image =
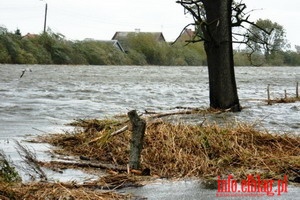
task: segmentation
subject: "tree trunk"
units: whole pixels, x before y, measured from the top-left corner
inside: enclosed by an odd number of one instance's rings
[[[238,97],[236,84],[234,71],[234,67],[232,43],[231,16],[231,10],[232,0],[205,0],[203,1],[206,11],[207,21],[202,29],[205,35],[206,40],[204,44],[207,57],[209,76],[210,102],[210,107],[218,109],[229,109],[229,108],[233,111],[240,111],[240,106]]]

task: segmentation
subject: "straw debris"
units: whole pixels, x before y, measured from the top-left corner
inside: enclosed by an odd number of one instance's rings
[[[7,200],[16,200],[23,199],[40,200],[42,199],[53,200],[59,199],[74,200],[88,199],[93,200],[118,200],[131,199],[130,195],[120,194],[114,192],[108,191],[95,190],[94,188],[87,187],[74,185],[73,183],[60,183],[38,182],[27,184],[16,184],[12,185],[10,184],[0,183],[0,199]]]
[[[286,174],[290,177],[300,176],[294,172],[300,170],[300,137],[296,135],[280,134],[272,134],[265,131],[257,131],[253,126],[245,124],[232,124],[222,127],[215,124],[211,125],[189,125],[181,123],[177,124],[168,123],[162,120],[156,120],[147,124],[141,160],[142,168],[151,170],[151,175],[162,177],[175,178],[195,177],[208,178],[214,178],[218,176],[225,176],[232,173],[236,179],[245,178],[249,174],[260,174],[262,178],[280,179]],[[78,156],[82,156],[96,160],[100,162],[123,166],[125,167],[129,161],[130,128],[122,133],[111,137],[111,133],[124,127],[124,123],[117,121],[98,120],[83,121],[84,131],[79,131],[72,133],[49,135],[42,138],[42,142],[47,142],[60,148],[55,152],[67,155]],[[101,127],[100,129],[96,128],[91,129],[85,127]],[[95,138],[102,138],[99,140],[95,140]]]
[[[128,194],[120,194],[113,191],[123,187],[136,186],[134,187],[141,186],[136,183],[135,177],[118,175],[112,176],[110,175],[102,177],[98,180],[86,183],[77,184],[76,182],[62,183],[48,181],[45,174],[42,170],[40,166],[43,166],[43,163],[37,160],[35,154],[26,147],[21,145],[19,142],[15,141],[17,145],[17,150],[22,158],[27,167],[22,170],[29,171],[31,177],[35,177],[35,174],[39,175],[40,181],[35,181],[25,184],[20,181],[22,181],[20,176],[13,166],[13,164],[4,153],[1,149],[0,152],[0,200],[13,200],[26,199],[39,200],[44,199],[51,200],[62,199],[75,200],[88,199],[92,200],[105,199],[117,199],[121,200],[126,199],[130,199],[133,197]]]

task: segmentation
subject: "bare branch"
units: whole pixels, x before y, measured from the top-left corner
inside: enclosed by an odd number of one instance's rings
[[[201,17],[198,3],[199,3],[203,2],[201,0],[193,1],[194,0],[188,1],[182,0],[180,1],[176,1],[176,3],[178,3],[191,13],[191,15],[195,18],[195,22],[197,23],[201,23],[203,21]],[[195,8],[197,8],[198,14],[193,10],[193,8],[197,7]]]
[[[256,51],[256,47],[251,46],[252,43],[263,45],[267,49],[270,44],[265,40],[258,35],[252,32],[248,27],[249,25],[256,28],[260,30],[266,34],[271,35],[273,30],[267,30],[259,26],[255,23],[249,20],[250,14],[253,10],[249,12],[246,11],[247,7],[245,3],[240,0],[239,2],[233,1],[232,5],[231,28],[238,27],[242,28],[243,33],[234,33],[234,31],[232,35],[233,39],[232,42],[238,44],[245,44],[251,51],[249,57],[252,57],[253,53]],[[219,23],[219,19],[215,19],[208,22],[206,20],[206,15],[204,6],[208,0],[179,0],[175,2],[178,3],[186,10],[191,14],[194,20],[194,23],[191,23],[184,27],[178,38],[173,42],[175,43],[184,32],[188,26],[195,26],[195,33],[193,38],[187,41],[187,45],[191,43],[194,43],[203,41],[208,42],[213,41],[218,39],[214,37],[214,26]],[[222,42],[228,42],[227,40]]]
[[[186,30],[189,26],[196,25],[195,23],[191,23],[187,25],[182,29],[182,30],[178,37],[176,38],[174,42],[171,43],[172,45],[175,44],[182,35]]]

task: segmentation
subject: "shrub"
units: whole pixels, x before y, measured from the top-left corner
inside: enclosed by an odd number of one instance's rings
[[[21,181],[21,179],[18,173],[6,156],[2,150],[0,152],[0,182],[7,182],[5,183],[17,182]]]

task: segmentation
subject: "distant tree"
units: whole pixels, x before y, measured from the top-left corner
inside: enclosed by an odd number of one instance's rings
[[[29,53],[34,56],[35,60],[35,64],[52,64],[51,54],[44,48],[42,44],[39,43],[40,40],[39,39],[40,36],[37,36],[33,37],[26,37],[22,39],[21,40],[21,47],[28,53]]]
[[[154,35],[150,33],[142,33],[134,34],[136,33],[131,33],[129,34],[128,35],[128,44],[130,49],[134,49],[135,51],[144,55],[147,63],[151,65],[159,65],[163,63],[165,56],[158,50],[166,43],[159,42],[155,39]]]
[[[4,64],[7,63],[11,63],[11,58],[8,51],[7,50],[5,45],[3,44],[2,43],[2,39],[0,35],[0,63]]]
[[[277,53],[282,51],[289,47],[289,45],[286,39],[286,34],[284,29],[282,25],[279,24],[268,19],[262,20],[264,19],[259,19],[258,21],[249,28],[249,37],[250,39],[248,45],[249,48],[256,52],[262,53],[264,55],[267,62]]]
[[[300,66],[300,54],[294,51],[285,51],[287,52],[283,52],[284,62],[284,64],[291,66]]]
[[[22,48],[21,37],[15,35],[11,33],[6,33],[8,34],[2,35],[0,37],[0,41],[5,49],[3,52],[4,57],[6,57],[6,60],[13,64],[32,64],[36,62],[32,54],[27,52]],[[6,53],[4,52],[7,52],[9,56],[10,57],[5,56]]]
[[[251,64],[249,60],[249,55],[248,51],[244,50],[235,50],[234,53],[234,60],[235,66],[250,66]]]
[[[72,42],[70,41],[65,40],[65,38],[62,34],[56,33],[49,31],[48,31],[44,33],[39,37],[39,44],[40,44],[50,53],[53,64],[73,64],[71,56],[72,56],[73,50],[71,46],[72,46]]]
[[[6,28],[2,26],[0,26],[0,35],[8,33],[7,32],[7,28]]]
[[[16,29],[14,34],[18,36],[22,36],[21,32],[19,28]]]
[[[296,52],[299,53],[300,53],[300,46],[299,45],[295,45]]]
[[[136,49],[131,49],[128,53],[129,59],[130,57],[131,63],[129,64],[134,65],[146,65],[148,64],[146,60],[146,56],[142,53],[135,50]]]

